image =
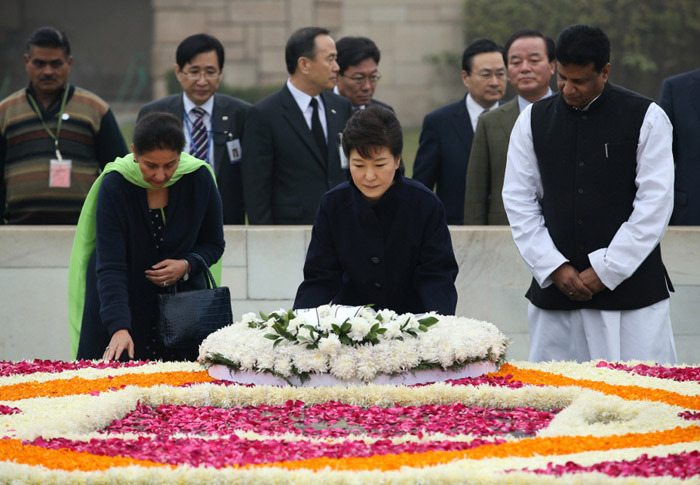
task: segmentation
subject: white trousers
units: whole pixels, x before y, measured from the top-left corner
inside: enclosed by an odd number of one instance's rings
[[[543,310],[530,303],[528,309],[530,337],[530,351],[529,360],[533,362],[550,361],[575,361],[582,362],[601,359],[608,361],[624,361],[633,360],[652,361],[662,364],[676,364],[676,353],[670,318],[670,299],[666,299],[649,306],[635,310],[611,311],[584,309],[569,311]]]

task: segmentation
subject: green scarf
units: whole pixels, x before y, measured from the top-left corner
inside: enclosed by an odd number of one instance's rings
[[[115,171],[119,172],[126,180],[135,185],[146,189],[156,189],[143,179],[139,166],[134,160],[133,153],[106,165],[103,171],[93,184],[84,202],[76,229],[69,267],[68,298],[69,323],[72,359],[76,359],[81,329],[85,297],[87,264],[95,249],[96,241],[96,213],[99,188],[105,174]],[[183,175],[191,173],[205,165],[215,179],[213,169],[207,164],[182,151],[177,169],[165,187],[169,187],[178,181]],[[218,286],[221,278],[221,259],[210,268]]]

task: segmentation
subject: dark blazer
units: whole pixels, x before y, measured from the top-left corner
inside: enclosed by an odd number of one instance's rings
[[[393,107],[387,104],[372,98],[369,104],[372,105],[378,105],[383,107],[392,111],[395,111]]]
[[[659,104],[666,112],[673,126],[673,149],[675,164],[675,183],[674,208],[670,224],[675,225],[700,225],[700,69],[668,78],[663,82],[659,98]]]
[[[515,98],[480,117],[473,140],[466,175],[464,218],[464,225],[508,225],[508,221],[505,211],[501,194],[503,187],[504,176],[510,135],[513,127],[519,115],[518,97]]]
[[[442,107],[425,116],[413,168],[413,178],[421,182],[432,190],[437,185],[436,192],[445,207],[447,223],[453,225],[463,225],[466,171],[474,133],[466,106],[466,96],[459,101]]]
[[[453,315],[456,307],[457,293],[454,284],[458,269],[444,215],[444,209],[435,194],[418,182],[403,178],[397,170],[394,183],[374,206],[370,206],[351,180],[324,194],[313,228],[311,241],[304,266],[304,280],[297,292],[294,308],[310,308],[329,303],[352,305],[374,304],[376,309],[388,308],[400,313],[421,313],[433,311],[446,315]]]
[[[214,106],[211,120],[214,137],[214,167],[219,192],[221,196],[223,207],[224,224],[245,224],[245,217],[241,170],[240,163],[236,162],[232,163],[228,152],[226,142],[238,139],[242,143],[243,132],[246,114],[251,104],[230,96],[214,93]],[[138,115],[139,119],[147,113],[159,111],[171,113],[183,121],[184,109],[183,94],[179,93],[145,104],[141,109]]]
[[[338,140],[351,113],[351,104],[347,99],[329,92],[321,92],[327,122],[328,144],[326,153],[321,153],[305,120],[303,115],[286,84],[281,90],[268,96],[251,107],[247,118],[243,144],[245,148],[241,166],[244,179],[244,195],[249,224],[312,224],[322,195],[331,188],[348,179],[348,170],[341,167]]]

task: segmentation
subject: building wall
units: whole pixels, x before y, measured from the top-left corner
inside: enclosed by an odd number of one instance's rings
[[[167,95],[164,73],[173,67],[177,44],[188,35],[200,32],[210,33],[221,40],[226,50],[224,83],[241,86],[282,84],[287,77],[284,60],[284,48],[289,35],[301,26],[316,25],[328,28],[335,40],[347,35],[363,35],[374,39],[382,53],[380,68],[383,77],[375,94],[377,98],[394,106],[404,126],[419,126],[426,113],[442,105],[460,98],[465,93],[458,68],[447,70],[436,67],[426,57],[446,52],[461,54],[465,46],[462,30],[463,0],[434,0],[430,2],[419,0],[202,0],[195,3],[188,0],[152,0],[154,12],[151,75],[153,82],[153,98]]]
[[[149,1],[139,0],[120,0],[116,2],[98,2],[91,0],[0,0],[0,60],[2,64],[0,71],[0,95],[6,95],[25,86],[28,82],[23,59],[26,40],[35,29],[44,26],[51,26],[64,30],[69,41],[74,59],[69,80],[70,82],[94,92],[111,103],[115,101],[130,102],[134,96],[140,101],[150,98],[151,90],[145,75],[150,64],[150,52],[152,41],[152,9]]]
[[[75,227],[44,226],[26,227],[0,226],[0,320],[3,330],[0,346],[0,360],[45,359],[70,359],[67,314],[67,269]],[[457,314],[493,322],[513,341],[507,353],[510,360],[527,360],[528,338],[525,292],[531,278],[515,248],[508,228],[502,226],[480,227],[451,227],[454,248],[460,271],[457,279],[458,299]],[[263,227],[225,226],[226,248],[223,260],[222,283],[230,288],[235,319],[243,313],[291,308],[297,288],[302,279],[302,269],[311,228],[302,226]],[[676,289],[671,301],[671,313],[679,361],[700,364],[700,327],[697,323],[700,312],[700,227],[669,229],[662,243],[664,259]]]

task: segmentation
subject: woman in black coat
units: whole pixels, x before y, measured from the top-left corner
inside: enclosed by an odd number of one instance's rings
[[[399,169],[403,144],[401,127],[394,113],[378,105],[356,112],[346,125],[342,140],[343,149],[349,160],[351,180],[337,186],[323,196],[316,217],[304,267],[304,280],[298,288],[294,308],[310,308],[329,303],[348,305],[374,304],[375,309],[390,309],[400,313],[421,313],[432,311],[447,315],[455,314],[457,295],[454,283],[458,270],[442,204],[436,196],[422,184],[403,177]]]
[[[222,206],[211,168],[205,163],[183,152],[184,140],[182,126],[177,117],[164,113],[152,113],[141,119],[134,128],[132,154],[108,164],[88,196],[79,221],[71,260],[69,305],[74,317],[79,323],[79,342],[77,357],[83,359],[132,359],[193,360],[197,358],[199,342],[192,342],[191,348],[172,350],[158,346],[156,326],[158,316],[157,295],[177,284],[180,291],[202,286],[202,265],[193,253],[199,255],[209,267],[221,258],[224,248]],[[78,285],[80,277],[84,278],[84,291]]]

